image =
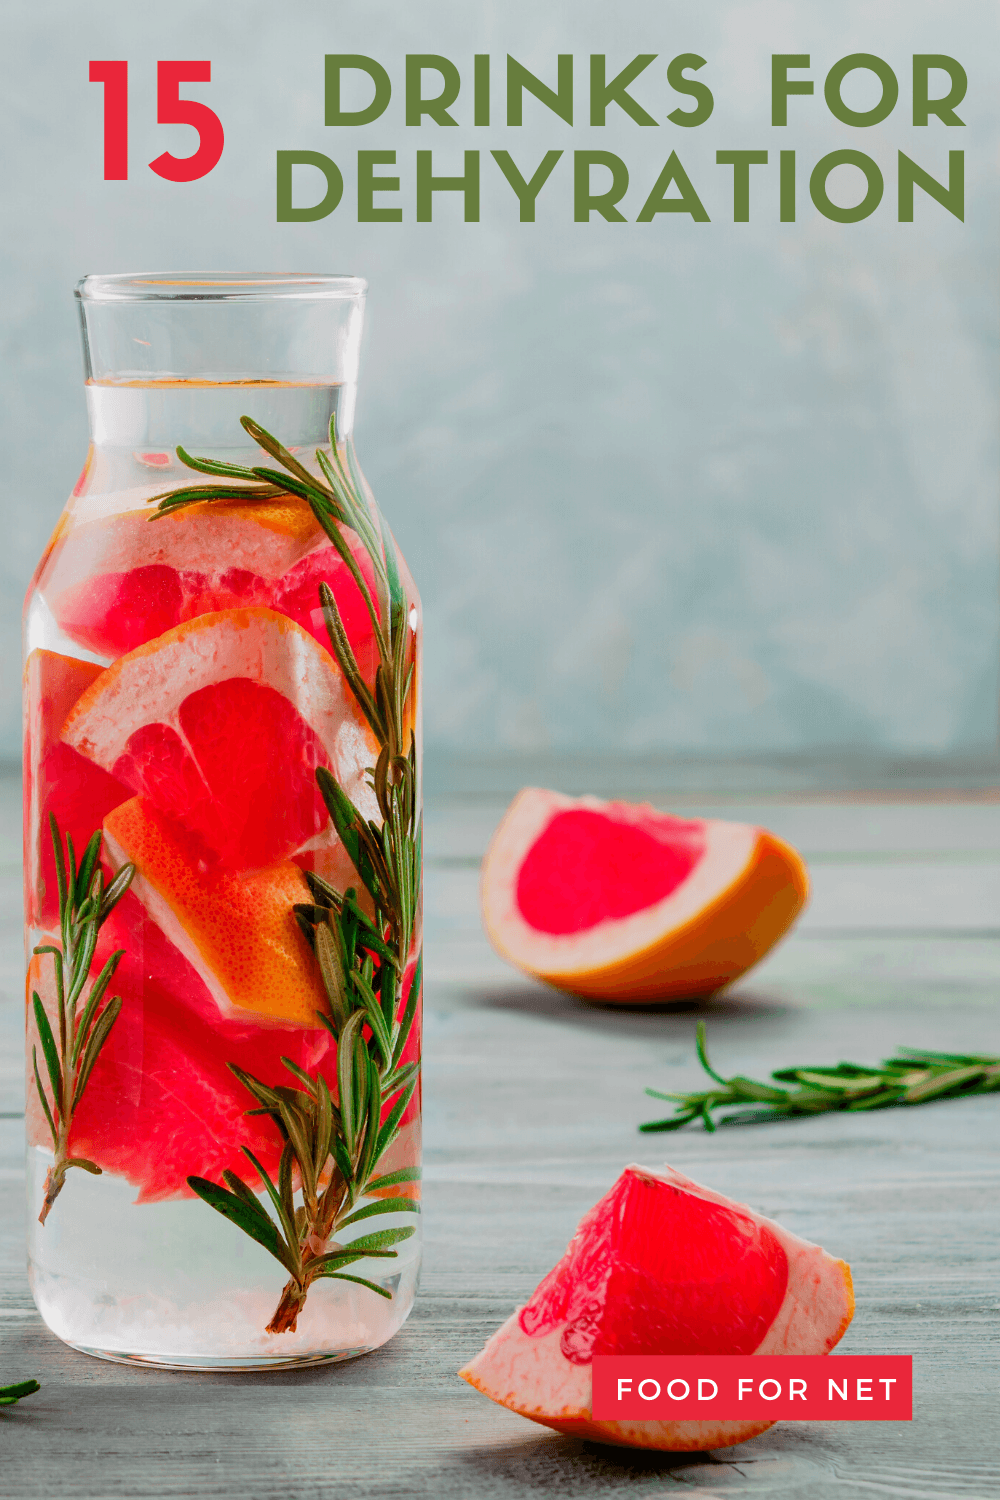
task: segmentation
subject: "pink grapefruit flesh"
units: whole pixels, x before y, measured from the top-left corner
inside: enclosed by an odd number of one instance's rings
[[[102,673],[102,667],[38,648],[30,654],[25,669],[25,700],[29,710],[25,725],[24,790],[24,855],[26,920],[30,927],[48,926],[58,919],[58,897],[54,856],[49,827],[49,815],[54,813],[63,836],[71,836],[78,857],[107,812],[129,796],[129,788],[59,739],[63,722],[74,704]]]
[[[230,1061],[269,1083],[292,1081],[280,1060],[282,1054],[313,1072],[319,1066],[333,1085],[335,1045],[327,1032],[315,1028],[279,1031],[224,1018],[197,972],[151,920],[130,891],[102,928],[93,969],[95,975],[111,952],[125,949],[109,993],[123,997],[123,1008],[99,1056],[73,1119],[69,1151],[94,1161],[106,1171],[121,1175],[138,1190],[139,1203],[192,1196],[185,1180],[190,1173],[218,1180],[227,1167],[252,1182],[255,1174],[240,1148],[246,1143],[275,1178],[282,1142],[270,1119],[245,1114],[255,1103],[226,1065]],[[54,1014],[52,957],[33,957],[28,978],[28,991],[38,990],[51,1018]],[[30,1144],[49,1147],[50,1139],[37,1097],[33,1077],[28,1078],[26,1126]],[[29,1044],[38,1044],[29,1007]]]
[[[493,1400],[541,1424],[606,1443],[674,1451],[711,1449],[736,1444],[767,1429],[772,1422],[666,1421],[596,1421],[591,1414],[592,1360],[598,1354],[826,1354],[839,1342],[854,1312],[850,1267],[750,1209],[702,1187],[668,1166],[660,1173],[629,1166],[611,1190],[582,1220],[566,1253],[525,1306],[512,1315],[459,1375]]]
[[[587,998],[628,1003],[703,996],[733,981],[759,961],[789,928],[808,897],[808,875],[797,852],[765,829],[717,820],[686,820],[643,806],[528,788],[519,794],[495,832],[482,867],[481,896],[484,926],[499,954],[534,977]]]
[[[199,615],[240,607],[269,606],[289,615],[325,646],[329,641],[318,598],[319,581],[327,582],[336,596],[345,627],[363,669],[374,670],[372,625],[360,592],[341,556],[323,534],[305,501],[289,496],[266,502],[206,502],[151,521],[149,509],[139,509],[85,523],[67,532],[55,547],[44,581],[44,593],[63,632],[90,650],[112,659]],[[371,562],[354,533],[344,533],[370,589],[374,580]]]
[[[331,768],[346,792],[370,814],[375,805],[364,774],[378,750],[336,662],[301,627],[274,610],[253,608],[207,614],[169,631],[118,660],[85,691],[68,716],[62,732],[64,742],[176,820],[201,841],[207,860],[231,868],[261,868],[291,853],[320,834],[330,821],[314,776],[318,764]]]

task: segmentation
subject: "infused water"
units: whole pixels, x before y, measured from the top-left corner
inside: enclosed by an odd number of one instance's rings
[[[411,1308],[419,1262],[421,924],[419,738],[420,604],[416,589],[356,462],[351,439],[363,283],[331,278],[201,278],[89,278],[81,285],[92,443],[83,471],[30,587],[25,608],[25,827],[29,1265],[33,1294],[47,1324],[70,1345],[114,1359],[201,1368],[248,1368],[345,1358],[384,1343]]]

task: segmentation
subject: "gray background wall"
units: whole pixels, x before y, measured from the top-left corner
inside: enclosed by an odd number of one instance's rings
[[[997,36],[993,0],[888,0],[832,6],[824,0],[625,0],[612,11],[595,0],[368,0],[364,3],[174,3],[169,12],[144,0],[52,1],[8,16],[3,136],[8,154],[4,248],[0,622],[8,646],[0,679],[0,753],[17,755],[19,678],[14,642],[23,587],[84,457],[86,433],[71,285],[82,272],[170,268],[352,270],[371,281],[358,430],[360,457],[417,575],[427,607],[427,745],[440,766],[498,756],[821,756],[832,753],[990,762],[997,752],[998,603],[996,261]],[[491,53],[498,106],[506,51],[553,82],[558,51],[576,55],[578,120],[572,128],[529,100],[522,130],[473,127],[465,90],[455,108],[459,129],[404,126],[403,55],[418,51],[446,54],[470,81],[473,52]],[[568,153],[540,198],[537,224],[519,224],[515,198],[486,154],[492,147],[533,166],[547,148],[615,150],[633,173],[624,224],[573,223]],[[603,131],[587,125],[587,54],[604,51],[615,72],[641,50],[662,55],[632,91],[659,120],[680,102],[665,85],[666,58],[700,52],[717,109],[700,129],[641,129],[613,110]],[[210,57],[213,83],[184,89],[221,114],[228,140],[220,166],[200,183],[171,185],[144,166],[163,150],[190,151],[190,131],[155,125],[155,60]],[[804,179],[818,157],[850,145],[881,162],[888,186],[880,211],[857,226],[827,222],[809,205]],[[858,131],[835,122],[822,103],[822,80],[835,59],[858,50],[883,56],[901,78],[900,106],[882,126]],[[323,126],[323,53],[362,51],[381,60],[397,86],[387,114],[363,130]],[[276,149],[318,149],[340,161],[347,185],[340,210],[312,225],[274,222]],[[911,53],[949,52],[970,72],[964,131],[909,125]],[[89,58],[128,58],[132,69],[131,180],[102,182],[101,89],[86,82]],[[732,169],[715,166],[715,151],[735,147],[799,152],[800,222],[778,224],[776,168],[755,168],[752,222],[732,224]],[[901,148],[940,178],[956,148],[966,150],[968,211],[964,226],[919,194],[916,224],[896,223],[894,159]],[[437,172],[460,172],[463,149],[483,152],[483,221],[465,225],[459,203],[439,198],[432,225],[414,222],[414,154],[432,148]],[[397,149],[404,223],[356,224],[353,163],[357,149]],[[704,225],[670,214],[642,226],[634,218],[670,150],[677,150],[713,220]],[[769,127],[769,54],[809,51],[818,95],[791,101],[788,130]]]

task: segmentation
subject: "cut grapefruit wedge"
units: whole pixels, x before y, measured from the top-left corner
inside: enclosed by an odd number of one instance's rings
[[[109,810],[128,798],[131,790],[60,739],[61,727],[73,705],[102,672],[102,667],[43,649],[32,651],[25,666],[25,746],[23,775],[25,906],[28,927],[44,927],[57,920],[58,896],[53,849],[49,829],[49,815],[54,813],[62,834],[71,836],[78,856]]]
[[[760,959],[786,931],[808,898],[808,875],[798,852],[764,829],[720,820],[683,820],[642,805],[570,797],[530,787],[517,796],[494,835],[484,861],[480,885],[485,932],[501,956],[537,978],[585,998],[633,1003],[704,996],[735,980]]]
[[[207,1175],[216,1181],[226,1169],[254,1178],[241,1146],[248,1145],[272,1177],[276,1176],[282,1141],[270,1118],[246,1114],[254,1102],[226,1064],[231,1062],[269,1082],[289,1077],[280,1060],[283,1054],[312,1073],[320,1066],[332,1086],[335,1079],[335,1042],[325,1029],[278,1030],[223,1017],[199,975],[157,927],[130,890],[101,929],[92,969],[96,974],[112,951],[125,950],[110,992],[123,997],[123,1007],[101,1051],[74,1114],[69,1139],[69,1154],[83,1156],[136,1187],[140,1204],[191,1195],[187,1175]],[[30,1071],[31,1045],[42,1055],[30,1004],[27,1015],[29,1072],[26,1095],[26,1130],[30,1144],[48,1150],[52,1144]],[[51,1018],[55,1013],[54,967],[50,956],[33,956],[28,972],[28,994],[37,989]]]
[[[274,607],[291,616],[325,646],[328,640],[318,598],[319,581],[326,581],[336,596],[347,632],[363,669],[374,670],[372,626],[362,596],[341,557],[326,538],[305,501],[290,495],[260,502],[216,501],[193,505],[152,520],[149,509],[136,509],[70,527],[59,539],[43,581],[43,592],[62,630],[74,640],[102,656],[114,658],[199,615],[224,609],[261,605]],[[354,532],[344,532],[370,588],[374,580],[371,562]]]
[[[145,798],[136,797],[116,808],[104,822],[105,854],[115,871],[130,862],[137,867],[131,889],[161,930],[191,964],[226,1017],[307,1028],[320,1026],[316,1012],[328,1010],[315,958],[295,919],[293,905],[310,901],[309,889],[300,868],[289,860],[253,871],[205,870],[197,848],[181,828]]]
[[[367,817],[379,815],[365,772],[378,759],[377,745],[336,662],[306,631],[282,614],[262,607],[210,613],[170,630],[113,663],[79,698],[62,728],[65,742],[135,792],[143,795],[203,841],[206,857],[236,868],[266,867],[314,838],[330,822],[314,776],[318,765],[325,765]]]
[[[605,1443],[673,1451],[712,1449],[742,1442],[775,1424],[764,1421],[594,1421],[591,1410],[593,1357],[616,1354],[702,1354],[821,1355],[839,1342],[853,1315],[854,1302],[849,1266],[751,1210],[699,1185],[668,1166],[658,1173],[632,1165],[581,1222],[564,1257],[540,1284],[528,1304],[514,1313],[459,1375],[491,1399],[543,1425]]]

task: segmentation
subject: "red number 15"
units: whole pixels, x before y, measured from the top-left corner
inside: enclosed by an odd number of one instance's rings
[[[212,64],[208,61],[159,61],[157,65],[157,120],[159,124],[187,124],[193,126],[199,137],[198,149],[189,157],[176,157],[166,151],[148,165],[158,175],[173,182],[189,182],[205,176],[218,164],[224,145],[224,131],[218,116],[206,104],[180,98],[180,82],[210,82]],[[106,60],[89,62],[89,81],[104,83],[104,180],[124,180],[128,178],[128,62]]]

